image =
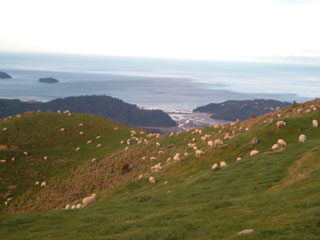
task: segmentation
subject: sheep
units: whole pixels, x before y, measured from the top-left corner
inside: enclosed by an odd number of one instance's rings
[[[172,137],[174,134],[172,131],[169,135],[169,137]]]
[[[71,207],[68,203],[65,207],[66,210],[69,210]]]
[[[193,148],[195,151],[199,149],[197,148],[199,147],[195,146]]]
[[[299,142],[305,143],[305,142],[307,139],[306,135],[302,134],[299,136]]]
[[[173,158],[174,162],[176,162],[180,161],[180,153],[176,153],[174,157]]]
[[[142,175],[143,174],[139,175],[138,179],[140,179],[144,176]]]
[[[102,137],[100,136],[96,136],[96,139],[100,139]]]
[[[316,120],[314,120],[312,121],[313,127],[316,127],[317,129],[318,125],[318,121]]]
[[[144,133],[144,131],[140,131],[140,133],[138,134],[143,135]]]
[[[125,147],[125,151],[129,150],[128,149],[128,147]]]
[[[124,140],[121,140],[120,144],[123,144],[124,142]]]
[[[15,161],[15,157],[12,157],[11,160],[13,163]]]
[[[250,152],[250,156],[253,156],[259,153],[259,151],[255,150],[253,150]]]
[[[170,156],[167,160],[167,163],[171,162],[172,158]]]
[[[99,148],[101,147],[101,144],[97,144],[96,147]]]
[[[24,155],[27,156],[28,156],[28,152],[24,152]]]
[[[47,185],[45,181],[41,182],[41,185],[39,186],[44,187]]]
[[[79,135],[83,135],[85,133],[81,131],[80,133],[79,131]]]
[[[286,146],[288,144],[282,139],[278,139],[277,144],[282,147],[282,146]]]
[[[150,160],[153,161],[157,160],[157,158],[155,157],[150,157]]]
[[[46,156],[44,156],[44,160],[47,160],[49,158]]]
[[[245,127],[245,131],[249,131],[249,130],[248,126],[246,129]]]
[[[91,161],[92,163],[96,161],[96,158],[92,158]]]
[[[151,167],[151,171],[153,172],[157,172],[161,170],[162,168],[161,163],[159,163]]]
[[[227,166],[226,162],[222,161],[221,163],[220,161],[220,167],[223,168],[221,167],[226,167]]]
[[[71,209],[75,209],[76,207],[76,205],[72,205],[71,208]]]
[[[187,151],[186,153],[185,151],[184,156],[187,157],[188,155]]]
[[[79,127],[82,127],[83,125],[83,123],[81,123],[80,122]]]
[[[60,132],[64,132],[66,130],[64,128],[60,128]]]
[[[278,121],[276,124],[277,128],[278,129],[282,127],[286,126],[286,122],[282,121]]]
[[[312,110],[315,111],[317,110],[317,107],[313,107]]]
[[[279,149],[279,145],[278,144],[274,144],[272,147],[272,151],[273,149],[274,151]]]
[[[91,204],[95,201],[96,197],[96,194],[95,193],[93,194],[89,197],[84,198],[82,201],[83,208],[84,207],[85,207]]]
[[[309,109],[308,109],[304,112],[307,113],[309,113],[313,110]]]
[[[250,234],[254,232],[254,230],[252,229],[246,229],[244,230],[240,231],[242,232],[237,233],[237,235]]]
[[[82,204],[77,204],[76,207],[78,209],[83,208]]]
[[[200,156],[205,154],[205,152],[201,150],[196,150],[196,157],[200,157]]]
[[[142,157],[142,160],[146,160],[146,157]]]
[[[160,151],[158,152],[159,156],[164,155],[164,151]]]
[[[239,157],[235,160],[239,161],[242,160],[242,159],[243,158]]]
[[[78,147],[74,150],[77,152],[80,150],[80,147]]]
[[[158,142],[156,142],[156,146],[159,147],[160,145],[160,143]]]
[[[37,180],[34,185],[36,185],[36,186],[40,184],[39,180],[38,182]]]
[[[114,127],[114,131],[117,131],[119,128],[118,127]]]
[[[3,131],[7,131],[7,130],[6,126],[4,129],[3,127]]]
[[[149,183],[154,184],[155,184],[155,178],[152,176],[150,176],[149,179]]]
[[[61,112],[58,108],[57,113],[61,113]]]
[[[208,141],[207,145],[208,143],[208,147],[210,147],[210,148],[214,146],[214,142],[210,140],[211,141]]]
[[[0,163],[6,163],[6,160],[0,160]]]
[[[220,139],[216,139],[214,142],[214,146],[222,145],[223,143]]]
[[[71,113],[68,113],[68,116],[71,116]]]
[[[91,144],[92,142],[92,140],[88,140],[87,143],[87,144]]]
[[[192,141],[195,142],[196,140],[196,138],[192,138]]]
[[[217,165],[216,163],[212,165],[211,169],[214,170],[218,169],[219,165],[218,167],[218,163]]]

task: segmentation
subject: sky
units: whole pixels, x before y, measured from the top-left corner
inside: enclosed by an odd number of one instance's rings
[[[218,60],[243,60],[265,58],[298,57],[305,58],[320,58],[320,33],[319,29],[320,17],[320,0],[190,0],[27,0],[0,0],[1,9],[0,20],[0,51],[7,52],[65,53],[74,54],[88,54],[101,55],[191,59]]]

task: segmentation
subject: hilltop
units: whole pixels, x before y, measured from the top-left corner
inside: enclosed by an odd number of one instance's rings
[[[8,79],[12,78],[10,75],[4,72],[1,72],[0,70],[0,79]]]
[[[92,115],[80,114],[35,113],[0,120],[0,145],[6,145],[7,149],[0,151],[0,158],[9,160],[0,166],[1,174],[1,202],[10,197],[14,198],[3,208],[0,218],[0,238],[8,239],[216,239],[318,239],[320,232],[319,224],[320,200],[320,165],[318,160],[320,152],[320,128],[313,127],[312,120],[320,118],[320,100],[318,100],[292,106],[254,118],[220,126],[216,125],[200,129],[191,129],[179,134],[155,135]],[[92,205],[82,209],[64,210],[65,204],[77,204],[84,197],[97,192],[97,201]],[[270,149],[280,139],[286,140],[287,145],[274,150]],[[189,144],[194,144],[205,153],[199,157],[195,157],[195,151]],[[223,144],[208,148],[208,141],[221,139]],[[226,162],[227,167],[211,170],[212,164]],[[153,173],[150,168],[158,163],[162,163],[162,170]],[[47,181],[47,186],[42,188],[34,185],[34,181]],[[246,235],[238,235],[243,229],[254,229],[253,233]],[[298,136],[303,133],[308,137],[304,144],[298,141]],[[278,129],[276,125],[277,121],[284,121],[287,125]],[[148,183],[149,176],[154,176],[156,184]],[[251,150],[259,150],[258,155],[250,156]],[[180,159],[175,161],[171,158],[180,152]],[[258,138],[257,144],[249,144],[253,138]],[[15,162],[10,161],[11,157],[16,157]],[[23,155],[24,150],[28,152],[28,156]],[[80,147],[79,152],[75,151],[76,147]],[[103,144],[99,149],[96,144]],[[88,140],[94,141],[87,145]],[[42,158],[48,156],[47,161]]]
[[[0,99],[0,117],[6,117],[11,115],[20,114],[29,111],[38,111],[36,110],[57,112],[58,110],[63,111],[68,110],[77,113],[86,113],[106,117],[112,120],[117,121],[130,126],[149,127],[169,127],[176,126],[176,123],[165,113],[161,110],[150,110],[140,109],[135,105],[127,103],[119,99],[106,96],[82,96],[62,98],[57,99],[47,102],[23,102],[19,100]]]
[[[250,114],[254,114],[256,116],[262,115],[276,110],[277,109],[287,107],[292,104],[288,102],[283,102],[275,100],[255,99],[253,100],[231,100],[220,103],[211,103],[207,105],[199,107],[193,110],[195,112],[203,112],[212,114],[211,118],[216,119],[233,121],[240,120],[245,120],[249,118]]]

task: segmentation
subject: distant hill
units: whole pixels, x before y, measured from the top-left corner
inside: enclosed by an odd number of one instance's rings
[[[39,82],[46,83],[55,83],[59,82],[57,79],[50,77],[46,78],[41,78],[40,77]]]
[[[19,100],[0,99],[0,117],[4,117],[12,115],[19,114],[29,111],[35,111],[39,110],[44,111],[51,111],[55,112],[59,110],[62,111],[69,110],[76,113],[87,113],[96,115],[106,117],[112,120],[117,121],[130,126],[149,127],[169,127],[176,126],[176,123],[165,113],[161,110],[146,110],[140,109],[135,105],[126,103],[121,100],[107,96],[78,96],[76,97],[69,97],[60,99],[56,99],[45,103],[37,102],[23,102]]]
[[[216,119],[234,121],[238,119],[241,120],[245,120],[249,118],[251,113],[252,113],[256,116],[262,115],[275,110],[278,108],[283,108],[292,105],[292,103],[273,100],[257,99],[252,100],[244,100],[240,101],[234,100],[227,101],[220,103],[211,103],[207,105],[199,107],[193,110],[195,112],[201,112],[212,113],[211,118]]]
[[[12,78],[10,75],[4,72],[1,72],[0,70],[0,79],[7,79]]]

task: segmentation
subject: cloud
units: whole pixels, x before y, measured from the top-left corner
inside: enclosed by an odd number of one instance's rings
[[[275,2],[285,4],[301,4],[316,3],[320,3],[320,0],[272,0]]]

